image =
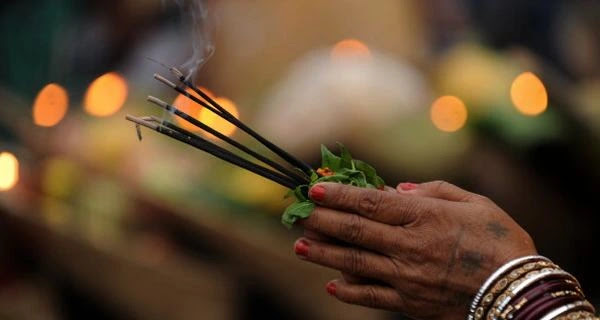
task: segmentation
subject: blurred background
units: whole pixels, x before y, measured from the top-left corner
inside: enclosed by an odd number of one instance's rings
[[[291,248],[301,229],[285,230],[278,220],[287,203],[284,188],[151,131],[143,131],[141,143],[132,124],[124,120],[125,114],[166,116],[144,100],[149,93],[170,102],[253,147],[254,141],[212,117],[151,78],[154,72],[169,73],[160,63],[184,67],[194,81],[258,131],[315,167],[319,165],[319,144],[345,143],[355,157],[373,164],[391,187],[398,183],[444,179],[493,199],[531,233],[539,250],[579,278],[592,303],[600,305],[600,276],[592,260],[597,253],[600,171],[600,1],[517,0],[281,1],[273,0],[192,2],[160,0],[3,0],[0,9],[0,319],[401,319],[399,315],[342,304],[327,296],[323,287],[337,273],[298,261]]]

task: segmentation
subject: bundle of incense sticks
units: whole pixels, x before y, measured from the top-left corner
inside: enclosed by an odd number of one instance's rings
[[[135,117],[127,114],[126,119],[135,123],[138,130],[138,137],[142,138],[139,129],[142,126],[156,131],[169,137],[197,148],[225,161],[273,181],[290,189],[294,189],[300,185],[308,184],[313,171],[310,166],[279,147],[259,134],[230,113],[213,99],[186,79],[182,72],[172,66],[169,70],[178,78],[180,86],[158,74],[153,75],[155,79],[168,86],[189,99],[214,113],[248,134],[285,161],[292,167],[292,170],[255,151],[235,140],[219,132],[213,128],[172,105],[152,96],[148,96],[148,101],[183,119],[199,129],[206,132],[259,161],[262,165],[248,160],[202,137],[180,127],[170,121],[151,116]],[[199,95],[201,99],[189,93],[186,88],[190,89]]]

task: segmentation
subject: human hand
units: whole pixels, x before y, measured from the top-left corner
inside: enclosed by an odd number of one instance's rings
[[[489,275],[505,262],[520,256],[535,254],[536,250],[530,236],[512,220],[506,213],[487,198],[468,192],[446,182],[431,182],[420,184],[399,184],[397,193],[367,189],[332,183],[324,183],[313,186],[308,195],[319,205],[310,217],[300,222],[309,233],[336,239],[352,246],[346,246],[321,240],[317,237],[298,239],[295,244],[295,250],[299,257],[311,262],[336,269],[357,279],[372,278],[372,282],[334,280],[327,284],[327,291],[340,300],[349,303],[397,311],[418,319],[465,318],[471,298]]]

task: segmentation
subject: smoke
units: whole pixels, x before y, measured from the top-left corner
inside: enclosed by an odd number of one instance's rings
[[[179,69],[186,74],[187,80],[194,81],[197,73],[213,54],[215,50],[215,46],[213,40],[214,22],[209,14],[209,10],[204,0],[173,0],[180,10],[183,24],[187,27],[191,27],[191,33],[192,55],[188,60],[179,66]]]

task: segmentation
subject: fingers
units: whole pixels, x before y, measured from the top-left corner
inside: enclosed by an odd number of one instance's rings
[[[315,240],[320,242],[324,242],[342,245],[339,240],[334,239],[323,235],[317,232],[309,230],[304,230],[304,237],[311,240]],[[372,282],[372,280],[354,275],[346,272],[340,272],[344,280],[349,283],[364,284]],[[394,188],[392,192],[397,192]]]
[[[349,283],[356,284],[364,284],[371,283],[374,281],[373,280],[366,278],[347,273],[348,272],[341,272],[341,274],[344,280]]]
[[[325,236],[322,234],[321,233],[305,229],[304,232],[304,237],[308,238],[309,239],[324,242],[329,242],[334,241],[336,240],[326,236]]]
[[[420,184],[408,183],[400,183],[396,188],[398,192],[405,194],[417,195],[425,197],[429,197],[458,202],[483,202],[488,203],[490,200],[482,196],[465,190],[445,181],[438,180],[440,181],[425,182]]]
[[[392,246],[396,248],[401,247],[403,240],[404,230],[374,221],[368,219],[355,214],[350,214],[323,207],[317,207],[309,217],[300,221],[300,224],[306,229],[328,237],[332,237],[354,245],[381,252]]]
[[[327,267],[339,270],[343,272],[357,276],[381,280],[390,279],[397,273],[396,266],[389,257],[388,257],[362,249],[337,246],[304,238],[296,240],[294,250],[299,257],[305,260]]]
[[[326,289],[329,294],[346,303],[381,309],[396,311],[403,310],[404,301],[396,290],[390,287],[375,285],[365,285],[348,283],[342,280],[333,280],[327,284]]]
[[[304,230],[304,237],[313,240],[330,243],[344,245],[339,242],[341,241],[328,237],[322,235],[322,234],[309,230]],[[370,283],[372,280],[354,275],[346,272],[340,272],[344,280],[349,283],[362,284]],[[395,192],[398,192],[394,189],[391,189]]]
[[[432,210],[437,206],[444,205],[435,199],[424,197],[415,197],[404,194],[381,191],[376,189],[362,188],[335,183],[321,183],[312,187],[309,192],[311,199],[320,205],[342,211],[347,211],[356,213],[371,220],[393,225],[404,225],[415,221],[419,216]]]

